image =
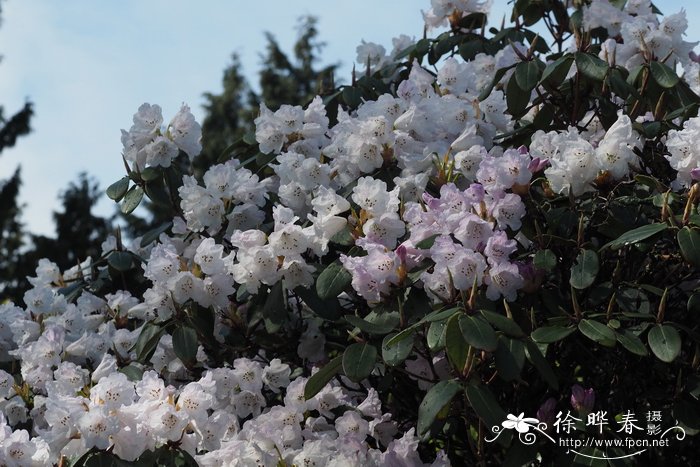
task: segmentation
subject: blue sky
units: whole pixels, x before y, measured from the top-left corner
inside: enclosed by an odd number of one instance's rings
[[[57,194],[83,171],[95,176],[103,189],[123,175],[119,129],[130,127],[132,114],[144,102],[160,104],[167,122],[184,102],[189,104],[198,120],[202,119],[203,92],[220,92],[222,72],[234,51],[239,54],[249,81],[256,82],[261,53],[265,48],[264,31],[270,31],[283,46],[293,44],[296,37],[296,19],[305,13],[319,17],[320,38],[327,43],[322,56],[325,63],[341,62],[339,77],[349,80],[356,47],[362,39],[379,43],[391,50],[391,38],[403,34],[420,38],[424,32],[420,10],[429,8],[429,0],[286,0],[255,1],[211,0],[200,2],[184,0],[124,0],[120,1],[70,0],[7,0],[2,3],[3,24],[0,28],[0,101],[7,115],[20,108],[27,98],[35,104],[36,115],[32,123],[34,132],[0,156],[0,179],[6,178],[21,164],[23,183],[20,199],[25,204],[23,221],[33,233],[53,234],[52,212],[60,208]],[[689,19],[689,40],[700,40],[700,4],[675,0],[654,2],[664,13],[672,13],[686,7]],[[493,22],[500,23],[507,0],[494,0]],[[114,212],[114,203],[104,196],[98,206],[98,214],[109,215]]]

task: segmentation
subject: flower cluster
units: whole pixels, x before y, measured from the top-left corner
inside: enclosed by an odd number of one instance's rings
[[[27,310],[10,304],[0,305],[1,355],[3,360],[18,359],[23,383],[18,386],[10,373],[0,370],[0,404],[4,410],[0,422],[0,461],[9,465],[55,465],[62,458],[77,458],[91,449],[108,450],[127,462],[168,443],[176,443],[203,465],[224,465],[232,459],[268,466],[284,460],[288,465],[318,462],[347,462],[378,465],[394,462],[423,465],[416,451],[418,440],[410,429],[395,440],[399,427],[382,408],[376,391],[346,382],[344,387],[334,382],[308,400],[303,396],[307,377],[291,378],[292,368],[278,360],[238,358],[230,366],[207,369],[200,378],[186,382],[187,371],[173,351],[172,336],[162,335],[148,367],[129,366],[136,374],[120,371],[125,362],[135,361],[134,345],[142,328],[130,329],[116,326],[126,321],[142,324],[144,305],[124,291],[107,296],[106,301],[84,291],[76,304],[70,303],[51,286],[65,279],[53,264],[43,260],[34,279],[36,287],[27,293]],[[194,250],[195,263],[210,275],[223,268],[221,256],[205,239]],[[155,246],[148,270],[155,283],[166,279],[160,275],[169,268],[164,259],[177,257],[172,243]],[[32,433],[14,427],[32,420]],[[196,359],[203,362],[208,359],[200,346]],[[448,465],[446,458],[439,457],[432,465]],[[373,447],[365,441],[371,436]],[[185,301],[181,295],[174,300]]]
[[[124,147],[123,157],[127,161],[133,162],[135,170],[141,170],[148,166],[159,166],[168,167],[181,150],[185,152],[191,160],[201,152],[201,127],[195,120],[188,106],[183,104],[180,110],[171,121],[164,131],[162,127],[163,119],[160,106],[144,103],[133,117],[133,124],[129,131],[122,130],[121,140]]]

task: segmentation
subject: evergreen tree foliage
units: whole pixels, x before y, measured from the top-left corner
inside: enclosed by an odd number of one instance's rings
[[[18,203],[18,196],[21,183],[20,169],[18,167],[11,177],[0,181],[0,284],[5,284],[17,278],[17,266],[21,248],[23,244],[23,228],[20,221],[21,207]],[[5,117],[4,108],[0,106],[0,154],[6,149],[14,146],[18,138],[31,132],[30,121],[33,114],[33,108],[31,102],[26,102],[23,108],[8,118]],[[0,293],[3,293],[4,286],[0,285]]]

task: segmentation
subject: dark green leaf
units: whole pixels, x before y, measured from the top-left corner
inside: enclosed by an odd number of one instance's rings
[[[570,274],[570,285],[577,289],[584,289],[592,285],[595,280],[599,267],[598,255],[594,251],[588,250],[582,250],[576,258],[576,263],[571,267]]]
[[[700,293],[696,292],[692,294],[688,300],[686,308],[687,308],[688,312],[693,313],[700,313]],[[693,318],[696,319],[697,317]]]
[[[458,51],[462,58],[466,61],[470,61],[474,59],[478,54],[484,52],[484,46],[482,42],[477,40],[471,40],[466,42],[459,46]]]
[[[126,366],[119,369],[118,371],[126,375],[130,381],[138,382],[142,380],[144,371],[143,369],[138,367],[133,364],[130,364]]]
[[[129,177],[125,176],[119,180],[108,187],[106,191],[107,196],[114,201],[119,202],[123,198],[127,191],[129,186]]]
[[[389,366],[396,366],[403,363],[413,349],[414,339],[414,333],[412,332],[405,338],[397,341],[392,345],[388,345],[390,340],[398,334],[389,334],[383,339],[382,346],[382,358]]]
[[[347,86],[343,89],[342,96],[343,100],[350,108],[354,109],[358,107],[362,102],[362,92],[358,88]]]
[[[526,348],[525,349],[527,358],[533,365],[551,388],[558,391],[558,381],[551,367],[537,345],[530,340],[526,340],[525,343]]]
[[[673,88],[679,82],[679,78],[673,70],[664,64],[660,62],[656,61],[651,61],[650,66],[651,74],[654,79],[661,87],[666,88]]]
[[[329,362],[322,368],[308,379],[305,385],[304,394],[305,399],[308,400],[312,398],[325,387],[328,382],[342,369],[343,356],[338,356]]]
[[[160,206],[167,207],[171,205],[172,203],[169,192],[166,186],[163,178],[158,178],[144,184],[145,195],[154,203]]]
[[[143,361],[148,360],[154,351],[164,331],[164,327],[151,323],[145,323],[132,350],[136,353],[138,361]]]
[[[459,318],[459,325],[466,342],[476,348],[488,351],[494,351],[498,346],[498,342],[497,337],[492,327],[482,317],[462,315]]]
[[[428,237],[420,241],[416,244],[416,248],[419,249],[430,249],[433,245],[435,241],[439,234],[435,234]]]
[[[461,373],[463,370],[466,362],[469,346],[465,341],[459,325],[459,316],[455,315],[448,320],[445,337],[445,346],[448,359],[455,369],[456,370]]]
[[[647,356],[648,352],[646,347],[639,337],[627,330],[624,330],[616,334],[617,341],[630,352],[636,355],[643,356]]]
[[[615,250],[627,245],[637,243],[653,236],[667,229],[668,225],[664,223],[653,223],[633,229],[623,234],[619,237],[603,246],[602,248],[609,248]]]
[[[197,332],[189,326],[178,326],[174,331],[172,337],[173,350],[178,358],[187,366],[194,364],[196,361],[196,357],[198,346]]]
[[[315,288],[311,288],[297,287],[294,291],[295,294],[303,300],[306,305],[316,314],[322,318],[331,321],[337,321],[341,317],[343,312],[337,299],[333,298],[325,300],[319,298]]]
[[[285,294],[282,281],[278,281],[270,290],[262,309],[265,327],[268,333],[274,334],[289,320],[285,302]]]
[[[579,323],[578,328],[586,337],[602,345],[609,347],[614,347],[616,340],[615,332],[606,325],[594,320],[582,319]]]
[[[144,193],[142,188],[135,185],[128,191],[124,197],[123,202],[121,206],[121,211],[125,214],[129,214],[134,211],[141,201],[143,197]]]
[[[351,274],[345,269],[339,261],[337,261],[328,265],[319,276],[316,283],[316,290],[319,297],[323,300],[335,298],[339,295],[351,284],[352,278]]]
[[[520,337],[524,336],[524,333],[518,324],[512,319],[502,315],[486,310],[481,310],[480,312],[485,319],[491,324],[498,329],[509,335],[516,337]]]
[[[557,264],[557,257],[550,249],[538,250],[533,259],[533,264],[536,268],[544,270],[549,272],[555,268]]]
[[[488,388],[481,385],[471,384],[466,387],[466,393],[469,403],[479,417],[484,422],[487,433],[492,433],[492,427],[496,426],[500,428],[502,422],[506,420],[506,414],[499,404],[497,400]],[[502,434],[497,438],[497,443],[504,445],[509,445],[512,435],[509,431]],[[486,436],[491,438],[494,436]]]
[[[397,345],[402,341],[410,337],[412,338],[415,331],[415,325],[405,329],[400,332],[387,340],[384,346],[391,348]]]
[[[82,279],[77,281],[59,289],[58,288],[58,293],[65,297],[66,301],[71,302],[78,297],[81,293],[83,289],[87,284]]]
[[[540,69],[535,59],[530,61],[521,62],[516,65],[514,74],[518,87],[524,91],[529,92],[533,90],[537,86],[540,76]]]
[[[575,331],[576,327],[550,326],[544,326],[536,329],[532,332],[531,337],[535,342],[542,343],[552,343],[563,339]]]
[[[344,319],[354,326],[365,332],[372,334],[384,335],[392,331],[395,327],[392,322],[378,323],[373,323],[354,315],[345,315]]]
[[[426,336],[426,340],[429,348],[434,351],[444,348],[445,344],[445,336],[447,328],[447,320],[440,321],[436,321],[431,323]]]
[[[508,70],[514,67],[516,65],[513,65],[497,70],[493,80],[483,89],[481,91],[478,97],[478,101],[483,101],[488,98],[493,89],[500,81]]]
[[[141,239],[140,245],[142,248],[148,245],[154,241],[158,239],[161,234],[166,231],[172,226],[172,222],[166,222],[160,226],[147,232]]]
[[[684,227],[677,233],[677,240],[682,254],[686,261],[696,267],[700,267],[700,234],[697,230],[686,227]]]
[[[523,342],[519,340],[509,338],[501,335],[498,339],[498,346],[494,355],[497,369],[501,378],[506,381],[511,381],[519,377],[524,364],[525,356],[525,348]]]
[[[141,171],[140,175],[142,180],[147,182],[150,181],[154,180],[162,175],[162,171],[153,167],[148,167]]]
[[[133,265],[132,256],[129,252],[121,251],[114,251],[107,257],[108,264],[115,269],[120,272],[125,272],[131,269]]]
[[[339,245],[345,246],[349,246],[354,245],[355,240],[351,233],[351,231],[348,225],[347,225],[331,237],[330,241]]]
[[[424,435],[429,430],[436,418],[443,408],[449,404],[456,394],[462,390],[462,386],[457,381],[451,380],[445,380],[438,383],[427,392],[419,407],[418,412],[417,431],[418,435]]]
[[[661,360],[667,363],[671,362],[680,354],[681,348],[681,338],[677,330],[673,327],[669,325],[656,325],[648,332],[648,342],[653,353]]]
[[[596,56],[582,52],[575,52],[575,60],[578,72],[591,79],[598,81],[602,81],[605,77],[608,71],[609,66],[606,62]]]
[[[527,91],[520,88],[514,76],[511,76],[506,87],[506,101],[508,113],[517,118],[525,114],[528,105],[530,100],[531,91]]]
[[[566,77],[572,65],[574,58],[572,55],[564,55],[555,61],[547,65],[544,70],[541,77],[540,82],[544,84],[547,84],[553,87],[557,87]]]
[[[459,308],[448,308],[450,309],[438,310],[434,311],[423,317],[418,323],[432,322],[444,320],[459,312]]]
[[[354,343],[345,349],[342,359],[342,367],[345,374],[349,379],[355,382],[359,382],[368,377],[374,368],[377,356],[377,351],[374,346],[364,343]]]

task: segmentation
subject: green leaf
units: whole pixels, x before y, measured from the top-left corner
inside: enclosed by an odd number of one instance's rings
[[[142,199],[144,194],[143,189],[139,186],[135,185],[128,191],[124,197],[123,202],[121,206],[121,212],[124,214],[129,214],[135,210],[140,203]]]
[[[450,309],[437,310],[430,313],[422,318],[417,324],[422,324],[422,323],[439,321],[444,320],[459,312],[459,308],[448,308]]]
[[[466,387],[466,393],[469,403],[479,417],[485,424],[487,433],[492,433],[492,427],[496,426],[501,427],[501,423],[507,419],[506,413],[501,407],[492,392],[486,387],[481,385],[471,384]],[[512,435],[509,431],[498,436],[497,441],[501,444],[507,446],[510,442]]]
[[[455,315],[448,320],[446,329],[445,340],[445,347],[448,359],[455,369],[456,370],[461,373],[464,368],[466,362],[469,346],[465,341],[459,325],[459,316]]]
[[[475,40],[470,40],[460,45],[458,49],[460,56],[466,61],[470,61],[474,59],[478,54],[484,52],[484,45],[481,41]]]
[[[112,251],[107,259],[109,265],[115,269],[120,272],[125,272],[131,269],[133,265],[133,259],[131,253],[123,251]]]
[[[677,240],[682,254],[686,261],[696,267],[700,267],[700,234],[697,230],[686,227],[684,227],[677,233]]]
[[[158,178],[145,183],[144,188],[145,195],[155,204],[160,206],[167,207],[171,206],[172,203],[170,195],[163,178]]]
[[[388,321],[383,323],[373,323],[354,315],[347,315],[343,317],[347,321],[352,325],[367,333],[380,335],[384,335],[394,330],[394,324]]]
[[[389,334],[383,339],[382,346],[382,357],[385,362],[386,363],[391,366],[396,366],[402,364],[412,351],[414,343],[414,333],[412,332],[405,338],[397,341],[391,345],[388,344],[392,338],[398,334]]]
[[[661,87],[666,88],[673,88],[679,82],[679,78],[676,74],[671,68],[660,62],[656,61],[651,61],[650,66],[651,74],[654,79]]]
[[[343,356],[337,356],[307,380],[304,390],[304,397],[306,401],[312,398],[325,387],[328,382],[342,369]]]
[[[107,196],[114,201],[119,202],[123,198],[127,191],[129,186],[129,177],[125,176],[119,180],[108,187],[106,191]]]
[[[576,327],[550,326],[544,326],[536,329],[532,332],[531,337],[536,343],[552,343],[563,339],[575,331]]]
[[[166,231],[172,226],[172,222],[169,221],[156,228],[149,231],[145,234],[143,236],[141,239],[140,245],[142,248],[148,245],[154,241],[157,240],[160,235]]]
[[[548,249],[537,251],[533,259],[533,264],[536,268],[541,269],[548,272],[553,270],[557,264],[557,258],[555,253]]]
[[[623,234],[619,237],[603,246],[601,249],[608,248],[615,250],[627,245],[633,244],[647,239],[667,229],[668,225],[664,223],[653,223],[633,229]]]
[[[273,334],[279,331],[288,320],[288,314],[286,309],[283,282],[280,280],[271,288],[263,306],[262,311],[265,327],[268,333]]]
[[[525,114],[528,105],[530,100],[531,91],[524,90],[520,88],[514,76],[512,76],[509,80],[506,86],[506,101],[508,113],[517,118]]]
[[[593,284],[599,269],[599,263],[597,254],[593,251],[589,250],[582,250],[576,258],[576,263],[571,267],[570,274],[570,285],[577,289],[584,289]]]
[[[488,351],[493,351],[497,349],[498,345],[497,336],[492,328],[482,317],[462,315],[459,318],[459,325],[465,340],[468,344],[476,348]]]
[[[537,86],[540,76],[540,69],[536,60],[532,60],[530,61],[521,62],[516,65],[514,75],[519,88],[527,92],[532,91]]]
[[[153,167],[147,167],[141,171],[140,175],[142,180],[148,182],[154,180],[159,177],[163,175],[160,169],[157,169]]]
[[[132,364],[126,366],[119,369],[118,371],[126,375],[130,381],[138,382],[142,380],[143,376],[144,370]]]
[[[438,383],[427,392],[418,409],[417,433],[421,436],[428,432],[439,413],[449,404],[456,394],[462,390],[462,386],[455,380],[445,380]]]
[[[439,234],[435,234],[428,237],[420,241],[416,244],[416,248],[419,249],[430,249],[433,245],[435,241]]]
[[[426,336],[426,340],[429,348],[434,351],[444,348],[447,328],[447,320],[439,321],[432,322],[429,328]]]
[[[323,300],[335,298],[339,295],[351,284],[352,278],[351,274],[345,269],[339,261],[336,261],[325,268],[324,270],[319,276],[316,283],[316,290],[319,298]]]
[[[319,298],[315,288],[311,288],[297,287],[294,291],[295,294],[303,300],[306,305],[317,315],[325,320],[336,321],[342,316],[343,312],[337,299],[335,298],[324,300]]]
[[[415,332],[415,325],[405,329],[400,332],[392,337],[388,339],[384,345],[391,348],[409,337],[412,337]]]
[[[354,343],[345,349],[342,359],[342,367],[345,374],[349,379],[355,382],[359,382],[368,377],[374,368],[377,356],[377,351],[374,346],[364,343]]]
[[[523,367],[525,358],[525,347],[522,341],[516,339],[512,339],[501,335],[498,339],[498,346],[494,354],[496,367],[501,378],[506,381],[511,381],[519,377]]]
[[[506,72],[516,65],[512,65],[507,67],[497,70],[495,75],[493,79],[486,87],[482,89],[478,97],[478,101],[483,101],[488,98],[493,89],[500,81],[504,76]]]
[[[546,66],[542,74],[540,81],[543,84],[548,84],[553,87],[557,87],[566,78],[574,60],[573,55],[565,55]]]
[[[677,330],[673,327],[669,325],[657,325],[650,329],[648,335],[648,342],[653,353],[662,361],[668,363],[672,362],[680,353],[681,349],[681,338]]]
[[[646,347],[639,337],[627,330],[623,330],[623,331],[616,334],[617,341],[625,348],[632,353],[636,355],[643,356],[647,356],[648,352]]]
[[[347,86],[343,89],[342,96],[343,100],[350,108],[354,109],[358,107],[362,102],[362,92],[357,88],[351,86]]]
[[[149,322],[144,325],[134,346],[131,350],[135,352],[138,360],[143,362],[149,358],[155,350],[158,343],[165,329],[161,326]]]
[[[688,312],[693,313],[700,313],[700,293],[696,292],[689,297],[686,308]]]
[[[606,347],[614,347],[616,342],[615,332],[607,326],[595,320],[583,319],[579,323],[578,328],[586,337]]]
[[[197,332],[189,326],[178,326],[174,331],[172,337],[173,350],[178,358],[187,366],[194,364],[196,361],[196,357],[198,346]]]
[[[65,297],[66,301],[71,302],[76,299],[82,292],[83,288],[87,285],[85,281],[81,280],[77,281],[59,289],[58,288],[58,293]]]
[[[512,319],[494,312],[486,310],[481,310],[480,313],[488,322],[498,329],[509,335],[516,337],[521,337],[525,335],[520,326]]]
[[[591,79],[598,81],[602,81],[605,77],[608,71],[609,66],[605,61],[593,55],[582,52],[576,52],[574,55],[578,72]]]
[[[528,359],[538,371],[550,387],[556,391],[559,388],[558,381],[554,372],[539,348],[535,343],[528,339],[529,340],[525,340],[525,351]]]

